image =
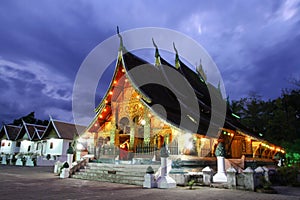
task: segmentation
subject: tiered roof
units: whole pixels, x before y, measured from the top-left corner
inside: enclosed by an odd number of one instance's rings
[[[3,125],[0,131],[0,138],[7,138],[5,139],[15,141],[21,128],[22,127],[11,125]]]
[[[244,134],[258,140],[262,140],[262,137],[240,123],[240,121],[229,107],[226,108],[227,102],[222,96],[220,87],[215,86],[206,81],[206,76],[202,68],[201,61],[199,67],[194,71],[188,67],[185,63],[180,60],[174,44],[176,54],[174,66],[160,56],[157,45],[153,42],[156,49],[155,54],[155,64],[153,65],[130,52],[125,49],[121,35],[119,33],[120,41],[120,46],[115,70],[109,87],[101,102],[95,110],[97,115],[87,129],[91,132],[97,132],[104,122],[108,121],[112,114],[111,103],[116,93],[122,92],[116,85],[121,77],[125,74],[131,84],[141,96],[141,101],[157,115],[161,116],[160,110],[151,109],[152,105],[158,104],[163,106],[167,113],[167,122],[174,126],[179,127],[196,134],[206,135],[209,127],[210,126],[214,127],[214,130],[233,130],[243,135]],[[183,96],[180,92],[186,87],[179,84],[175,77],[168,75],[169,69],[177,71],[190,85],[195,94],[198,105],[196,108],[184,103],[191,97]],[[225,105],[225,117],[223,113],[214,113],[214,121],[225,119],[223,127],[211,120],[212,116],[212,103]],[[151,84],[144,85],[145,79],[148,79],[150,84],[153,77],[154,83],[158,79],[162,81],[164,86],[157,84]],[[136,69],[141,66],[148,70],[139,70],[138,76],[131,73],[131,70]],[[198,127],[190,129],[197,123],[195,119],[200,119]],[[182,127],[181,121],[185,122]],[[200,114],[196,111],[199,110]]]
[[[57,138],[62,139],[66,139],[73,140],[75,136],[76,137],[79,136],[85,129],[86,128],[85,126],[77,125],[71,123],[54,120],[51,118],[46,130],[45,130],[43,135],[40,137],[43,139],[50,139],[50,133],[54,130],[57,136]]]
[[[28,140],[33,141],[39,140],[41,133],[42,135],[46,128],[46,126],[39,125],[27,123],[26,124],[23,120],[23,125],[20,130],[18,134],[17,139],[19,140],[23,139],[24,135],[27,139],[28,137]]]

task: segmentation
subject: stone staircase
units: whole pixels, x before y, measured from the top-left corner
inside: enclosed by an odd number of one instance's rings
[[[118,164],[96,163],[87,163],[86,167],[83,169],[81,169],[73,175],[72,174],[72,178],[88,180],[92,180],[104,182],[108,182],[125,184],[138,185],[143,185],[144,177],[146,170],[149,165]],[[160,165],[151,165],[155,172],[159,169]]]

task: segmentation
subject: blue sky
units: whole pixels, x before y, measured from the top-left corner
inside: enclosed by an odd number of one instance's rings
[[[18,0],[0,1],[0,121],[6,123],[10,122],[15,118],[25,115],[34,110],[38,118],[47,119],[49,114],[55,118],[67,121],[72,121],[72,90],[77,71],[87,54],[101,42],[115,34],[117,25],[124,31],[135,28],[150,27],[160,27],[172,29],[186,34],[202,45],[208,52],[216,63],[222,75],[226,90],[231,99],[238,99],[246,96],[251,92],[256,92],[266,99],[272,99],[280,96],[282,89],[294,87],[289,81],[294,78],[300,79],[300,2],[291,0],[287,1],[262,1],[258,0],[248,1],[175,1],[171,0],[161,1],[152,1],[148,0],[140,1],[86,1],[30,0],[26,1]]]

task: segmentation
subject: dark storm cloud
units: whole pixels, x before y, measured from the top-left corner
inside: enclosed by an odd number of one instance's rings
[[[299,77],[300,58],[297,54],[300,50],[299,33],[300,20],[299,11],[299,1],[249,1],[245,2],[233,1],[215,1],[211,2],[203,1],[133,1],[129,2],[121,1],[46,1],[31,0],[27,1],[13,0],[11,1],[2,1],[0,7],[0,68],[0,120],[7,122],[15,118],[33,111],[40,117],[47,118],[48,114],[66,120],[72,120],[71,109],[72,89],[76,74],[83,60],[94,47],[115,33],[116,26],[120,25],[121,31],[148,26],[155,26],[174,29],[190,36],[204,46],[217,64],[223,76],[226,89],[231,98],[236,99],[246,95],[251,91],[256,91],[267,98],[273,98],[279,95],[282,88],[288,87],[287,79],[291,76]],[[99,83],[95,99],[97,103],[104,94],[107,85]],[[109,68],[100,82],[109,82],[111,70]],[[153,56],[148,61],[153,62]]]
[[[261,56],[258,60],[254,62],[255,69],[250,75],[248,81],[252,80],[252,84],[253,90],[257,90],[262,96],[275,98],[280,94],[281,90],[287,88],[291,86],[289,80],[294,77],[299,76],[300,72],[300,64],[299,60],[294,59],[299,56],[299,51],[297,51],[300,45],[300,34],[294,38],[290,38],[283,42],[275,45],[267,51],[265,51],[263,56]]]
[[[14,1],[10,2],[6,2],[0,8],[1,25],[0,30],[0,50],[4,58],[18,57],[20,59],[34,59],[48,64],[56,68],[60,68],[60,73],[64,73],[74,77],[80,64],[88,52],[101,40],[97,39],[96,35],[101,35],[106,32],[96,28],[95,24],[90,22],[89,17],[90,13],[89,6],[81,7],[81,3],[73,4],[69,3],[63,4],[57,4],[50,1]]]

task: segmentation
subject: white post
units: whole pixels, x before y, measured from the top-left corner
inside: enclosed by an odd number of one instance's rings
[[[69,168],[73,167],[72,166],[73,158],[73,154],[67,154],[67,161],[69,165]]]
[[[152,188],[157,187],[157,185],[155,181],[154,172],[153,168],[150,166],[149,166],[146,171],[146,175],[145,173],[144,178],[143,187],[146,188]]]
[[[6,155],[2,155],[1,154],[2,160],[1,164],[6,165],[7,164],[6,159]]]
[[[227,176],[225,172],[225,158],[222,156],[217,156],[217,175],[216,173],[213,177],[213,182],[227,182]]]
[[[169,176],[168,177],[167,164],[167,160],[169,156],[168,151],[166,147],[167,146],[163,146],[161,150],[161,173],[158,179],[157,180],[157,187],[159,188],[163,188],[165,189],[170,188],[174,188],[176,187],[176,183],[174,179]]]

